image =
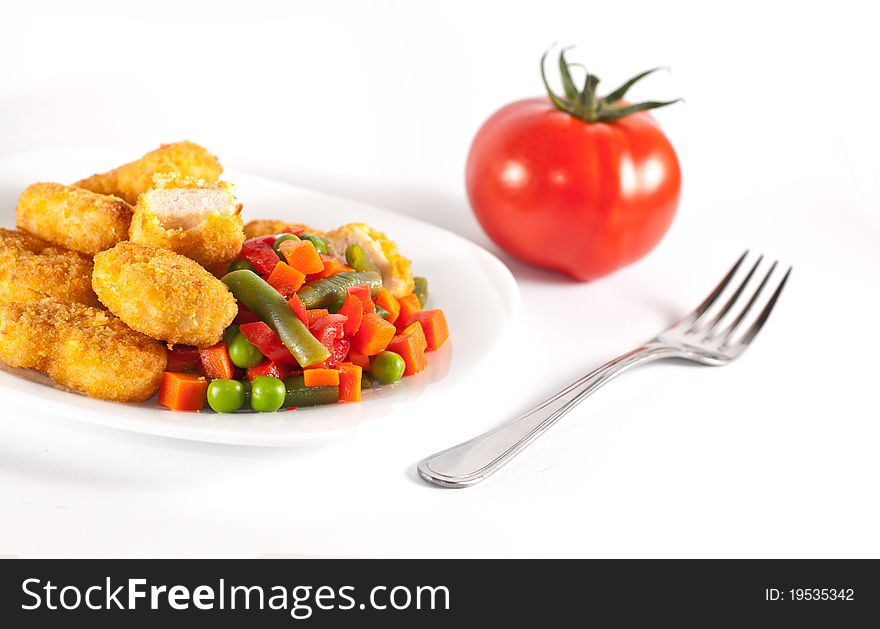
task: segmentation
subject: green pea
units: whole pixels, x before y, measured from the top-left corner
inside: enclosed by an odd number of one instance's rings
[[[275,240],[272,247],[276,254],[283,260],[283,256],[280,249],[280,245],[284,242],[289,240],[296,241],[300,240],[296,235],[290,234],[280,234]]]
[[[376,272],[377,268],[366,254],[363,248],[358,243],[353,243],[347,246],[345,253],[347,264],[352,267],[358,272]]]
[[[210,381],[207,391],[207,401],[210,407],[215,411],[219,413],[229,413],[237,411],[244,405],[245,399],[245,392],[242,383],[236,380],[226,379],[218,379]]]
[[[364,266],[365,252],[361,246],[355,243],[352,243],[346,247],[345,254],[347,264],[355,269],[355,271],[364,271]]]
[[[229,271],[242,270],[247,270],[256,273],[255,267],[248,261],[244,259],[238,259],[230,264]]]
[[[328,254],[328,250],[327,241],[322,237],[310,234],[302,234],[301,239],[310,241],[315,247],[318,252],[322,254]]]
[[[283,406],[287,392],[284,382],[278,378],[270,376],[257,376],[251,383],[251,408],[256,411],[263,412],[271,412],[276,411]]]
[[[234,338],[239,331],[239,326],[236,324],[232,324],[226,328],[223,334],[223,341],[228,347],[231,343]]]
[[[227,344],[229,355],[232,362],[235,366],[245,369],[253,367],[260,363],[264,357],[258,348],[249,342],[241,332],[236,330],[235,334]]]
[[[405,363],[402,357],[398,353],[387,351],[383,351],[376,356],[371,363],[371,375],[382,384],[391,384],[400,380],[405,369]]]

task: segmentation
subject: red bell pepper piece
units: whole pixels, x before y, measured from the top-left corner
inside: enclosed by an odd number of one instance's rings
[[[270,246],[270,247],[274,245],[274,243],[277,238],[278,234],[269,234],[267,235],[255,237],[249,240],[262,242]]]
[[[284,364],[297,364],[295,358],[283,344],[275,331],[271,329],[268,325],[261,321],[252,323],[243,324],[238,328],[248,341],[257,347],[266,358],[277,363]]]
[[[314,322],[310,328],[312,334],[329,350],[330,356],[319,366],[330,368],[334,368],[346,358],[352,342],[345,336],[344,327],[347,318],[340,314],[328,314]]]
[[[371,294],[370,286],[366,284],[362,284],[347,288],[347,292],[352,295],[355,295],[362,302],[364,314],[375,312],[375,305],[372,299]]]
[[[194,370],[199,366],[200,360],[198,348],[184,345],[176,345],[168,351],[166,371],[173,372],[184,372]]]
[[[307,311],[304,305],[301,301],[297,294],[293,294],[287,302],[289,304],[302,323],[308,327],[308,318]]]
[[[269,275],[273,271],[275,266],[280,260],[278,256],[270,244],[266,244],[265,237],[263,239],[257,238],[245,241],[239,256],[252,264],[259,274],[264,275]]]
[[[257,314],[248,309],[245,305],[238,301],[238,313],[232,323],[239,324],[252,323],[260,320]]]
[[[357,332],[361,325],[363,317],[363,305],[360,299],[356,296],[352,294],[348,294],[342,307],[338,313],[347,317],[344,327],[345,335],[351,337]]]
[[[246,375],[247,379],[251,381],[258,376],[270,376],[283,379],[289,376],[293,373],[294,369],[291,365],[277,363],[268,359],[247,370]]]

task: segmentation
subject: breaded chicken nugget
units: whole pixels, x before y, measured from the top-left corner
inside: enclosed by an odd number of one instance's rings
[[[238,311],[236,300],[223,283],[194,261],[168,250],[125,241],[95,256],[92,284],[97,296],[106,307],[132,328],[153,338],[166,341],[170,344],[183,344],[204,347],[219,343],[226,327],[230,325]]]
[[[41,302],[0,304],[0,361],[13,367],[34,369],[47,375],[58,383],[96,398],[127,402],[146,400],[157,390],[166,364],[166,350],[161,343],[131,329],[110,313],[80,304],[69,304],[46,300]]]
[[[190,258],[206,266],[232,261],[238,256],[244,240],[243,223],[240,214],[242,207],[233,193],[231,184],[224,182],[210,182],[172,175],[157,175],[154,179],[155,187],[139,196],[130,228],[130,241],[137,243],[165,248]]]
[[[402,297],[412,292],[414,287],[410,260],[400,254],[397,244],[384,234],[363,223],[351,223],[325,233],[329,245],[329,252],[344,263],[346,259],[345,251],[350,244],[358,244],[382,276],[383,286],[396,297]]]
[[[297,223],[291,223],[279,220],[269,219],[258,219],[250,221],[244,225],[244,230],[245,238],[249,239],[261,236],[279,234],[301,230],[307,233],[315,235],[323,236],[324,232],[310,228],[308,225]]]
[[[51,244],[29,234],[0,228],[0,302],[29,302],[50,298],[63,302],[77,302],[92,306],[101,306],[91,287],[92,260],[81,254]]]
[[[139,159],[102,174],[95,174],[72,185],[99,193],[118,196],[131,205],[135,204],[139,195],[152,187],[154,174],[175,173],[208,181],[216,181],[223,171],[216,157],[202,147],[189,141],[163,145]]]
[[[55,183],[34,183],[21,194],[16,210],[17,224],[19,228],[55,244],[92,256],[128,238],[128,231],[132,215],[132,207],[117,197],[100,194],[83,189]]]

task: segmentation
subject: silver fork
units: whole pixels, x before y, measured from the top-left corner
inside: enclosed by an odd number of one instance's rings
[[[575,406],[612,378],[637,365],[665,358],[680,358],[711,366],[726,365],[739,357],[751,343],[765,323],[778,299],[791,272],[791,266],[787,269],[761,311],[747,327],[743,323],[770,282],[778,263],[772,264],[756,288],[747,290],[764,257],[759,257],[737,286],[732,281],[748,255],[747,250],[736,262],[712,293],[691,313],[641,346],[601,366],[526,413],[498,427],[468,441],[428,457],[418,464],[419,475],[427,481],[443,487],[460,488],[476,484],[505,465]]]

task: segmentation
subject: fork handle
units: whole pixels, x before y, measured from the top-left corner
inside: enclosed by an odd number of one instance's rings
[[[630,368],[642,363],[668,357],[674,354],[670,348],[654,342],[650,342],[615,359],[596,369],[524,414],[479,436],[428,457],[417,464],[420,477],[431,483],[448,488],[460,488],[476,484],[502,467],[581,401],[611,379]]]

